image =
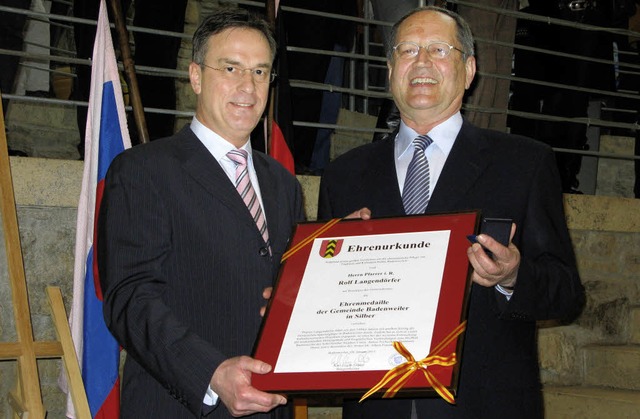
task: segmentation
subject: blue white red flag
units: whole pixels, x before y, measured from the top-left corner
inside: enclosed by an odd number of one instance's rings
[[[119,417],[119,345],[107,329],[103,318],[102,309],[103,302],[94,250],[98,240],[96,228],[106,172],[115,156],[131,146],[127,125],[120,80],[110,31],[105,1],[101,0],[95,42],[93,51],[91,84],[87,122],[85,134],[85,155],[82,188],[78,210],[75,255],[73,298],[71,317],[71,330],[82,371],[82,375],[91,413],[93,418],[110,419]]]

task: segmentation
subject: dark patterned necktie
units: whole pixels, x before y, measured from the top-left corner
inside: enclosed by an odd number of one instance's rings
[[[248,151],[240,149],[235,149],[228,152],[227,155],[236,165],[236,188],[250,212],[265,242],[269,246],[269,234],[267,228],[266,221],[256,193],[251,183],[247,166]]]
[[[421,214],[425,212],[430,196],[430,192],[429,188],[430,178],[429,164],[425,155],[425,151],[428,146],[432,144],[433,140],[426,135],[422,135],[413,139],[414,154],[408,168],[405,180],[402,199],[406,214]]]

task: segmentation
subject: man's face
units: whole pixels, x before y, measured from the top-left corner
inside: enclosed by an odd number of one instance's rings
[[[464,62],[462,52],[454,49],[446,57],[439,59],[431,58],[424,48],[420,48],[418,55],[413,58],[401,58],[394,54],[392,61],[388,62],[390,90],[399,109],[404,122],[419,133],[426,133],[434,126],[450,117],[460,109],[465,90],[469,87],[475,73],[475,59],[471,56]],[[462,50],[457,38],[455,21],[447,15],[434,11],[417,12],[405,20],[398,29],[395,43],[410,42],[423,46],[436,41],[444,42]]]
[[[249,70],[242,73],[242,69],[258,69],[270,73],[272,64],[271,53],[267,39],[258,30],[243,28],[229,28],[209,38],[204,64],[221,70],[217,70],[191,63],[189,69],[191,85],[197,96],[196,116],[200,122],[237,147],[241,147],[246,141],[262,115],[265,108],[268,96],[269,82],[256,82]],[[241,70],[239,75],[233,76],[226,70],[231,66]]]

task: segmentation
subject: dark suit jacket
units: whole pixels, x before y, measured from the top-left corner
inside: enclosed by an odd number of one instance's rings
[[[296,179],[272,159],[259,152],[253,152],[254,164],[261,190],[273,252],[271,257],[247,208],[222,168],[189,128],[185,128],[176,135],[127,150],[114,160],[108,172],[99,220],[98,258],[101,283],[104,294],[104,315],[108,327],[127,352],[122,391],[122,418],[172,418],[201,416],[204,394],[214,371],[225,359],[240,355],[250,355],[261,321],[258,309],[266,303],[261,295],[264,288],[272,285],[294,224],[303,219],[301,189]],[[218,406],[211,415],[214,419],[231,417],[224,406]]]
[[[584,292],[577,273],[573,251],[564,216],[560,184],[553,152],[549,147],[530,139],[477,128],[465,121],[447,160],[425,213],[480,209],[484,217],[512,218],[518,227],[513,241],[520,251],[522,258],[514,294],[509,302],[494,289],[472,284],[456,407],[436,398],[416,400],[419,417],[442,418],[541,418],[542,413],[536,339],[536,320],[572,318],[578,314],[583,304]],[[319,219],[344,216],[362,207],[371,208],[373,217],[404,215],[394,162],[394,134],[387,139],[362,146],[342,156],[329,165],[322,179],[319,206]],[[408,418],[411,405],[407,400],[375,401],[345,405],[344,418]]]

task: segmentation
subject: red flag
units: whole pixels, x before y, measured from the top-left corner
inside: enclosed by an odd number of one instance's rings
[[[275,118],[272,122],[272,129],[269,154],[293,174],[295,174],[295,168],[293,156],[288,146],[284,136]]]

